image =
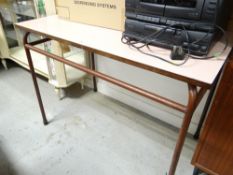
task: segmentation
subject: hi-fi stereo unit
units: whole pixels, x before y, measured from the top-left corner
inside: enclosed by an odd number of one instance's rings
[[[212,42],[217,32],[226,26],[227,19],[230,6],[231,0],[126,0],[126,16],[125,29],[123,36],[134,40],[141,41],[145,43],[168,48],[172,48],[174,45],[181,46],[185,51],[195,55],[207,55]]]

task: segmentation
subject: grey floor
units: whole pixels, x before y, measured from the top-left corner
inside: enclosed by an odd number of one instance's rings
[[[53,87],[43,80],[39,80],[39,84],[46,109],[48,117],[51,122],[48,126],[43,126],[30,75],[28,72],[21,68],[13,66],[6,72],[0,65],[0,175],[165,175],[168,170],[177,134],[177,130],[164,124],[149,116],[112,99],[90,90],[81,91],[79,85],[75,85],[68,89],[67,96],[64,100],[59,101],[53,89]],[[193,168],[190,163],[191,159],[196,143],[191,138],[187,138],[176,174],[179,175],[192,175]]]

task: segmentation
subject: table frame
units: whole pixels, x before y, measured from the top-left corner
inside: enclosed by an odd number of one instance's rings
[[[169,175],[174,175],[176,170],[185,139],[192,117],[195,110],[206,92],[211,86],[206,84],[186,79],[178,75],[171,74],[158,70],[155,71],[150,69],[146,66],[141,66],[136,63],[123,58],[117,57],[117,56],[80,45],[81,44],[74,43],[51,36],[39,33],[40,32],[25,30],[28,31],[25,35],[23,40],[24,46],[30,69],[37,98],[42,116],[44,125],[46,125],[49,123],[47,119],[42,100],[40,93],[39,87],[37,81],[30,50],[32,50],[55,60],[63,63],[73,67],[89,74],[93,76],[93,81],[94,91],[97,91],[96,77],[126,89],[137,94],[141,95],[154,101],[184,113],[184,118],[181,126],[170,166]],[[188,105],[183,105],[171,100],[150,92],[143,89],[127,83],[102,73],[95,70],[95,59],[94,54],[96,53],[105,56],[124,63],[130,65],[150,71],[158,73],[178,80],[186,82],[188,86]],[[91,68],[86,67],[84,66],[65,59],[61,57],[51,53],[49,53],[34,46],[51,40],[62,41],[73,46],[81,48],[86,50],[91,53]],[[40,34],[46,38],[36,41],[29,43],[28,38],[31,32],[33,33]],[[197,89],[199,85],[200,89]]]

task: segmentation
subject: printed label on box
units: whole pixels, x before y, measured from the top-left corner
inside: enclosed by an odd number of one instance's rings
[[[88,24],[109,28],[123,31],[124,29],[125,13],[125,0],[56,0],[56,4],[58,15],[63,16],[61,17],[67,18],[67,14],[68,14],[70,20]],[[64,11],[60,10],[63,8],[64,9],[68,9],[68,13],[66,13],[65,17],[64,15]]]

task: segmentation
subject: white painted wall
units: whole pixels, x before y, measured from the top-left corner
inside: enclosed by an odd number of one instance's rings
[[[155,93],[173,100],[178,101],[183,104],[187,104],[188,96],[188,89],[186,84],[182,82],[166,77],[144,70],[127,65],[102,56],[97,55],[96,58],[97,70],[101,72],[122,80]],[[98,91],[101,93],[111,97],[146,113],[163,121],[179,128],[181,125],[183,114],[179,112],[154,102],[150,100],[121,88],[104,81],[98,79]],[[190,133],[194,133],[195,131],[207,97],[207,95],[203,99],[201,103],[195,113],[191,124],[189,130]]]

